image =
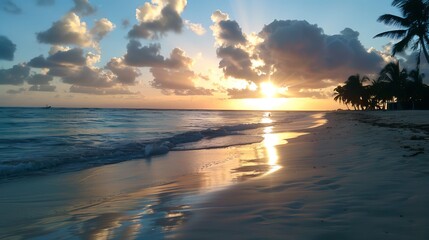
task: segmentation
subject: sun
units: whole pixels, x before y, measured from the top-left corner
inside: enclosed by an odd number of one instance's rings
[[[267,98],[272,98],[276,96],[278,90],[277,89],[275,85],[274,85],[270,82],[262,82],[260,85],[260,92]]]

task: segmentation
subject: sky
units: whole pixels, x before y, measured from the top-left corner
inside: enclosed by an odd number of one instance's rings
[[[372,37],[391,28],[376,21],[379,16],[386,13],[399,14],[389,0],[226,0],[30,0],[0,0],[0,106],[107,107],[140,108],[296,110],[328,110],[343,107],[332,100],[333,88],[346,80],[348,76],[358,73],[372,76],[378,73],[385,64],[391,60],[389,47],[392,43],[390,39]]]

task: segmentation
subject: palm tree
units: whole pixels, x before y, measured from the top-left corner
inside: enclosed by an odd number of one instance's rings
[[[334,100],[339,102],[339,103],[344,103],[349,111],[349,105],[348,107],[349,102],[345,94],[345,88],[343,86],[339,85],[334,90]]]
[[[408,74],[406,69],[400,70],[399,61],[389,63],[381,70],[380,75],[380,80],[388,82],[389,88],[384,90],[388,93],[390,100],[395,100],[394,97],[399,102],[406,100],[406,86],[407,82]]]
[[[362,77],[359,76],[361,75],[357,74],[355,75],[349,76],[349,77],[346,81],[344,87],[345,88],[344,93],[345,97],[350,103],[354,108],[355,110],[368,108],[367,107],[368,105],[365,92],[366,92],[365,86],[362,84],[370,79],[366,76]]]
[[[372,80],[369,89],[371,96],[371,104],[373,109],[377,108],[380,109],[386,109],[386,105],[388,101],[392,99],[391,95],[389,92],[389,83],[382,78],[380,77],[375,80]]]
[[[429,22],[429,4],[427,0],[393,0],[392,5],[399,8],[403,16],[398,16],[390,14],[385,14],[379,17],[377,21],[394,26],[400,27],[403,29],[386,31],[378,34],[373,38],[380,37],[389,37],[399,41],[393,45],[392,56],[399,52],[402,52],[409,47],[410,43],[412,51],[418,50],[417,59],[417,68],[419,68],[420,60],[420,55],[422,51],[428,63],[429,63],[429,55],[426,46],[429,42],[428,32]]]
[[[412,102],[413,106],[413,110],[415,107],[416,102],[420,102],[424,99],[425,93],[425,86],[423,83],[424,74],[419,72],[419,69],[414,70],[410,71],[409,76],[409,80],[407,84],[407,90],[409,97]]]

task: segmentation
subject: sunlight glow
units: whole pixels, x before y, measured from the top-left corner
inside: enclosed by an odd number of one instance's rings
[[[260,84],[260,90],[263,95],[268,98],[272,98],[276,95],[277,91],[277,88],[270,82],[264,82]]]

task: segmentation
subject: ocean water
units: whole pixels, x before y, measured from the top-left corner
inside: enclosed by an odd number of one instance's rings
[[[209,200],[222,190],[242,181],[271,174],[286,166],[288,159],[277,150],[278,146],[287,144],[288,140],[307,134],[310,128],[323,124],[326,120],[322,112],[276,112],[246,111],[197,111],[124,109],[0,108],[0,239],[165,239],[174,236],[198,211],[200,204]]]
[[[294,128],[297,128],[296,122],[314,121],[310,118],[315,113],[301,112],[224,111],[151,110],[135,109],[99,109],[77,108],[0,108],[0,180],[37,174],[36,175],[79,170],[101,165],[136,159],[147,158],[172,151],[224,147],[235,145],[254,143],[262,141],[261,135],[265,127],[285,123],[295,123]],[[275,128],[279,131],[284,131],[288,129]]]

